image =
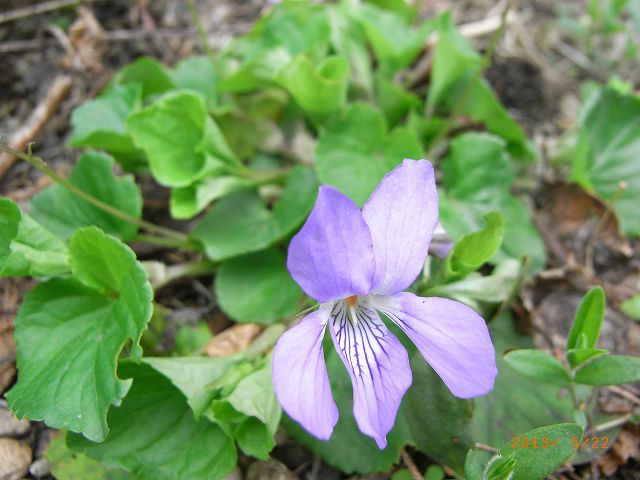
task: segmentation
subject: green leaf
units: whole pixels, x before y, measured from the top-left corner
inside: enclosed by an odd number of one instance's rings
[[[163,358],[145,357],[143,361],[168,378],[184,395],[196,418],[200,417],[210,405],[212,401],[216,396],[220,387],[219,382],[227,375],[230,368],[239,362],[241,358],[233,356],[215,358],[199,357],[185,357]]]
[[[261,458],[267,458],[269,452],[275,445],[273,437],[279,423],[281,410],[276,400],[271,381],[270,363],[264,363],[262,367],[256,370],[249,362],[243,361],[241,356],[214,358],[189,357],[181,358],[148,358],[143,360],[168,378],[187,397],[187,401],[197,418],[204,414],[237,440],[240,447],[248,454]]]
[[[453,397],[440,378],[426,362],[419,352],[415,351],[411,356],[411,364],[413,375],[413,383],[403,399],[402,407],[411,436],[411,443],[431,458],[437,459],[457,470],[462,470],[467,453],[473,442],[471,426],[472,412],[472,405],[470,401]]]
[[[304,167],[293,167],[287,178],[284,193],[271,210],[267,208],[263,199],[254,191],[236,193],[221,200],[212,208],[203,220],[192,232],[192,237],[204,244],[205,252],[209,258],[216,261],[264,249],[290,233],[302,223],[312,208],[317,192],[317,183],[312,171]]]
[[[274,85],[277,77],[284,67],[291,62],[291,56],[284,48],[275,48],[255,57],[248,61],[221,82],[219,86],[220,91],[235,93],[246,93],[260,88]]]
[[[412,130],[405,128],[395,130],[388,135],[384,118],[380,112],[369,105],[361,104],[354,104],[345,112],[329,122],[319,138],[315,154],[315,165],[320,183],[332,185],[351,198],[359,205],[363,204],[381,180],[385,174],[401,163],[404,158],[422,158],[421,145]]]
[[[229,194],[248,189],[254,185],[249,181],[238,177],[230,176],[221,176],[219,177],[209,177],[187,187],[175,188],[171,190],[170,207],[171,217],[178,219],[189,219],[201,212],[211,203]]]
[[[282,410],[275,396],[272,382],[271,369],[271,362],[269,361],[261,368],[244,377],[235,387],[226,400],[234,409],[248,416],[255,417],[267,426],[268,430],[272,435],[275,434],[280,421]]]
[[[621,230],[628,235],[640,236],[640,218],[637,214],[637,207],[640,202],[640,164],[637,160],[640,153],[640,136],[636,135],[640,124],[640,98],[633,95],[626,95],[609,88],[599,88],[593,92],[583,107],[579,119],[578,144],[573,155],[571,178],[589,191],[594,191],[612,206],[620,223]]]
[[[62,240],[41,226],[34,220],[26,214],[23,215],[19,225],[18,232],[11,242],[10,246],[11,252],[4,264],[0,261],[0,276],[26,276],[39,277],[60,275],[69,271],[67,247]]]
[[[137,233],[137,225],[120,219],[96,207],[77,196],[58,184],[53,184],[32,198],[29,212],[37,222],[47,229],[64,239],[68,239],[79,227],[96,226],[108,233],[126,240],[132,239]],[[114,160],[106,155],[94,152],[89,152],[81,155],[75,167],[69,176],[68,181],[83,191],[121,211],[136,218],[141,218],[142,204],[141,195],[132,175],[115,176],[112,171]]]
[[[152,314],[152,292],[146,273],[136,260],[134,253],[117,239],[106,235],[94,226],[77,230],[71,240],[69,249],[70,261],[75,278],[55,279],[40,284],[26,296],[16,318],[15,335],[17,346],[17,362],[20,375],[17,385],[6,395],[10,405],[18,416],[26,416],[33,420],[42,420],[50,426],[80,432],[93,441],[102,441],[108,433],[106,418],[109,405],[119,405],[129,389],[131,381],[116,377],[116,362],[126,342],[132,340],[132,356],[141,357],[139,340]]]
[[[384,75],[378,74],[375,77],[376,95],[378,104],[389,124],[393,126],[397,124],[410,111],[419,111],[422,107],[422,102],[420,98],[399,85],[388,79]]]
[[[504,234],[504,222],[501,215],[497,212],[490,212],[484,216],[486,227],[479,231],[462,236],[456,243],[447,260],[450,270],[454,275],[463,276],[478,269],[481,265],[490,260],[498,250],[502,242]]]
[[[417,30],[407,23],[406,19],[392,11],[382,9],[370,4],[365,4],[357,10],[356,15],[362,26],[367,38],[384,73],[390,75],[403,68],[409,66],[423,49],[427,36],[433,31],[435,26],[433,22],[424,22]]]
[[[233,427],[233,435],[239,446],[246,454],[262,460],[267,460],[270,458],[269,453],[276,445],[273,435],[268,429],[265,424],[253,417],[248,417]]]
[[[465,234],[482,229],[484,215],[491,211],[498,211],[504,219],[504,237],[500,249],[492,260],[499,261],[505,258],[519,258],[526,256],[531,259],[529,273],[534,273],[542,269],[546,260],[546,251],[539,234],[533,225],[527,208],[521,200],[513,196],[510,191],[514,178],[513,170],[505,149],[505,143],[499,138],[485,133],[467,133],[459,136],[451,142],[449,154],[443,165],[443,182],[447,192],[440,191],[440,220],[448,233],[454,238],[458,238]]]
[[[445,473],[443,469],[438,465],[430,465],[426,470],[424,476],[424,480],[445,480]]]
[[[572,439],[582,439],[583,429],[578,425],[571,423],[558,424],[546,426],[532,430],[518,436],[520,447],[525,440],[530,448],[513,448],[513,440],[503,446],[490,462],[489,469],[497,462],[510,465],[513,472],[513,479],[524,480],[542,480],[552,473],[572,456],[576,451],[573,447]],[[539,448],[532,448],[534,440]],[[486,477],[500,479],[506,477]],[[545,443],[548,447],[544,448]]]
[[[309,434],[295,421],[284,415],[282,421],[283,425],[292,437],[321,457],[328,463],[346,473],[354,473],[387,472],[399,458],[399,451],[405,444],[410,443],[409,420],[404,417],[403,409],[400,409],[396,424],[387,437],[388,445],[384,450],[379,450],[373,439],[361,433],[358,428],[353,413],[352,387],[350,379],[332,344],[328,341],[325,350],[327,357],[327,368],[333,396],[339,409],[339,419],[331,437],[328,441],[319,440]]]
[[[191,90],[202,95],[210,109],[217,105],[217,99],[218,95],[217,88],[218,79],[211,58],[204,56],[188,57],[178,62],[170,74],[173,81],[178,88]]]
[[[575,367],[583,363],[592,358],[603,355],[609,353],[609,351],[605,349],[593,348],[578,348],[574,349],[567,349],[567,358],[570,364]]]
[[[336,5],[328,6],[327,12],[331,26],[331,44],[338,54],[346,58],[350,69],[349,81],[357,88],[364,92],[365,94],[370,95],[373,89],[373,80],[371,60],[363,30],[357,21],[347,12],[348,6],[343,2]]]
[[[504,457],[499,454],[497,454],[489,460],[483,473],[483,480],[510,480],[514,478],[515,464],[515,458],[512,456]]]
[[[640,295],[635,295],[620,304],[620,309],[623,313],[629,317],[634,320],[640,320]]]
[[[11,243],[18,233],[19,227],[22,217],[21,211],[15,202],[7,198],[0,197],[0,266],[2,266],[11,253]]]
[[[148,107],[127,117],[127,129],[137,146],[144,150],[147,155],[152,173],[158,182],[165,186],[176,187],[185,187],[202,177],[206,170],[229,169],[236,160],[226,143],[217,126],[208,114],[205,104],[201,97],[192,92],[180,91],[163,96]]]
[[[136,477],[121,469],[109,467],[82,454],[69,450],[66,444],[66,432],[62,432],[52,439],[47,447],[45,455],[51,468],[51,472],[57,480],[135,480]]]
[[[57,237],[42,227],[30,217],[22,213],[16,203],[9,199],[0,197],[0,276],[48,276],[65,273],[69,270],[67,256],[67,249],[64,243]]]
[[[443,284],[432,286],[421,294],[429,296],[443,296],[458,300],[480,310],[481,306],[478,302],[498,303],[507,299],[515,286],[522,268],[522,264],[514,259],[505,259],[498,263],[489,276],[474,272],[469,274],[462,279]]]
[[[202,350],[205,346],[213,337],[211,330],[207,324],[201,321],[196,326],[184,325],[177,331],[175,338],[175,352],[179,355],[190,355]]]
[[[577,383],[600,386],[617,385],[640,381],[640,357],[617,355],[606,355],[594,359],[579,369],[576,373],[574,378]]]
[[[567,350],[578,348],[594,348],[599,337],[605,310],[605,295],[604,290],[598,286],[589,290],[582,300],[575,315],[567,340],[566,346]],[[584,336],[584,345],[580,345],[579,340],[580,336]],[[575,367],[577,365],[571,364]]]
[[[288,90],[301,109],[308,113],[314,118],[321,120],[338,111],[343,107],[346,101],[349,67],[345,58],[337,56],[329,57],[318,65],[314,65],[306,56],[300,55],[280,72],[278,80],[283,87]]]
[[[494,446],[502,445],[520,432],[566,420],[571,418],[573,406],[570,398],[559,391],[564,387],[547,384],[521,374],[514,370],[502,357],[502,352],[511,348],[533,348],[533,343],[530,336],[517,333],[512,319],[506,312],[491,321],[490,329],[497,355],[498,374],[493,390],[486,396],[474,399],[473,428],[475,441]]]
[[[271,249],[227,260],[220,267],[217,274],[215,284],[215,291],[221,307],[230,317],[237,321],[267,324],[272,323],[280,319],[297,313],[297,301],[303,293],[291,277],[286,267],[286,256],[277,250]]]
[[[528,158],[532,156],[531,147],[522,128],[511,117],[493,93],[485,80],[477,77],[477,73],[482,67],[482,59],[472,48],[466,39],[456,30],[449,13],[440,16],[439,35],[434,54],[429,92],[427,100],[427,109],[431,112],[450,112],[456,108],[460,109],[459,113],[477,122],[485,123],[488,131],[505,138],[509,151],[519,157]]]
[[[556,358],[545,352],[533,349],[519,349],[507,353],[504,357],[505,362],[512,368],[521,374],[526,375],[546,383],[561,385],[567,385],[570,381],[569,374],[563,365]]]
[[[467,480],[482,480],[484,468],[490,459],[490,456],[488,452],[477,450],[469,450],[465,461],[464,472],[464,478]]]
[[[234,70],[232,61],[225,70],[233,72],[219,84],[221,91],[246,92],[262,87],[273,85],[280,71],[296,56],[304,54],[316,64],[326,57],[329,40],[330,28],[325,5],[316,5],[305,2],[286,2],[275,6],[272,11],[257,22],[249,35],[235,39],[229,50],[241,57],[241,65]]]
[[[116,86],[99,97],[82,104],[72,112],[71,121],[73,129],[69,144],[76,147],[88,147],[106,150],[120,159],[127,165],[136,160],[143,160],[143,154],[135,146],[131,138],[126,132],[125,123],[127,116],[141,108],[142,88],[137,84],[128,84]]]
[[[411,473],[408,469],[402,469],[393,473],[392,477],[391,475],[391,480],[413,480],[413,477]]]
[[[330,34],[330,27],[325,5],[316,5],[305,2],[285,2],[276,6],[271,13],[258,21],[249,36],[257,51],[280,47],[285,49],[293,56],[303,53],[309,53],[314,59],[327,51]]]
[[[232,440],[216,425],[205,419],[196,421],[183,395],[172,385],[170,381],[147,365],[122,362],[118,373],[134,382],[130,391],[120,407],[111,409],[108,418],[111,432],[103,443],[90,442],[78,435],[70,435],[68,443],[71,448],[110,465],[114,465],[132,472],[143,480],[173,480],[178,478],[210,480],[221,479],[235,466],[237,457]]]
[[[142,96],[144,100],[153,95],[159,95],[175,88],[177,88],[165,66],[156,60],[148,57],[141,57],[128,65],[118,72],[113,81],[114,85],[121,84],[138,84],[142,89]]]

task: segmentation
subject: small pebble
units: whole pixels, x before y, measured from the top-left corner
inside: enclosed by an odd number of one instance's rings
[[[0,437],[17,437],[26,434],[30,428],[30,422],[26,419],[18,419],[8,410],[0,409]]]
[[[0,438],[0,479],[5,480],[19,480],[26,476],[28,470],[32,459],[32,451],[28,444],[9,438]]]
[[[33,476],[37,478],[42,478],[50,473],[50,466],[48,460],[45,458],[40,458],[31,464],[29,469],[29,473]]]

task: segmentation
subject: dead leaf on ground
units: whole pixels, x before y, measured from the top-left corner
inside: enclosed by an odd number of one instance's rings
[[[19,292],[14,283],[9,280],[3,280],[0,284],[0,388],[0,394],[4,393],[11,384],[16,372],[15,364],[16,346],[13,337],[13,323],[17,310],[20,298]]]
[[[103,71],[104,67],[102,63],[103,57],[107,49],[107,37],[105,31],[93,14],[91,10],[85,7],[80,7],[78,10],[78,17],[69,29],[68,38],[72,51],[63,61],[64,65],[77,70],[87,70],[95,73],[99,73]]]
[[[205,348],[205,353],[209,356],[227,356],[238,352],[248,347],[252,342],[262,331],[263,327],[257,324],[248,323],[235,325],[223,331],[208,342]]]
[[[623,466],[631,459],[640,460],[640,427],[636,426],[626,428],[622,430],[612,447],[604,455],[598,459],[597,463],[603,475],[609,477],[616,473],[619,467]]]

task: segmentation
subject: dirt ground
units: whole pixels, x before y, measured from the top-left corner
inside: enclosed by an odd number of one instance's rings
[[[561,347],[580,298],[591,285],[602,284],[606,290],[608,304],[601,345],[617,353],[640,355],[640,325],[617,311],[618,304],[639,290],[640,242],[619,237],[616,223],[600,202],[577,187],[566,183],[564,167],[552,163],[562,135],[573,126],[579,107],[579,85],[585,79],[607,80],[608,70],[593,62],[585,62],[574,39],[560,28],[557,1],[539,0],[520,3],[486,75],[512,115],[521,123],[543,154],[542,162],[528,168],[527,181],[518,186],[517,193],[525,199],[549,250],[548,268],[525,286],[514,307],[519,326],[533,333],[537,346],[553,351]],[[61,173],[69,171],[78,153],[65,146],[70,132],[70,113],[76,106],[95,96],[117,70],[141,55],[149,55],[170,65],[199,51],[197,32],[183,0],[99,0],[86,3],[87,11],[66,8],[0,24],[0,135],[5,143],[28,119],[57,77],[70,76],[72,84],[69,93],[46,122],[33,147],[35,153],[48,160]],[[261,0],[198,0],[199,17],[214,49],[222,48],[234,36],[247,31],[268,2]],[[341,473],[318,461],[301,446],[283,441],[274,452],[276,460],[266,463],[243,459],[252,479],[289,479],[308,472],[322,479],[341,479]],[[230,323],[221,315],[206,287],[195,280],[159,297],[159,301],[172,309],[177,324],[206,318],[217,332]],[[15,347],[11,337],[13,319],[23,293],[31,287],[31,281],[0,280],[0,393],[6,391],[15,379]],[[19,425],[6,418],[4,404],[0,406],[0,437],[14,437],[31,451],[24,458],[31,478],[53,478],[39,460],[51,433],[41,424]],[[48,184],[27,163],[15,162],[0,178],[0,194],[14,199],[24,206],[30,197]],[[499,13],[501,6],[487,0],[464,1],[436,0],[425,3],[421,16],[428,17],[455,5],[455,19],[458,24],[476,21]],[[168,208],[166,191],[145,182],[145,215],[152,218]],[[640,479],[638,461],[624,459],[613,478]],[[620,75],[640,89],[640,65],[630,62],[619,65]],[[1,0],[0,19],[4,13],[39,3],[34,1]],[[579,19],[585,12],[584,2],[564,2],[563,8]],[[625,408],[625,402],[610,392],[601,399],[602,404]],[[156,250],[139,250],[142,258],[155,258]],[[474,39],[479,49],[486,47],[487,38]],[[617,46],[602,44],[604,56]],[[76,33],[73,37],[65,33],[70,25]],[[637,429],[630,434],[638,444]],[[629,390],[638,397],[640,388]],[[11,424],[3,431],[3,421]]]

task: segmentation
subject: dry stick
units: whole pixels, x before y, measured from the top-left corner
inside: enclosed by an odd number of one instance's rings
[[[629,391],[621,387],[615,386],[607,386],[606,389],[617,395],[626,399],[637,405],[640,405],[640,397]]]
[[[494,454],[500,451],[499,450],[499,449],[483,443],[477,442],[475,444],[475,448],[479,450],[485,451]]]
[[[599,433],[625,424],[634,416],[630,413],[623,416],[613,420],[597,425],[590,429],[585,433],[585,437],[594,434]]]
[[[0,14],[0,24],[40,14],[68,7],[76,6],[82,2],[82,0],[54,0],[52,1],[44,2],[31,6],[13,10]]]
[[[195,4],[194,0],[187,0],[187,6],[192,18],[192,22],[193,22],[196,28],[200,44],[202,48],[205,53],[210,59],[213,65],[214,69],[217,69],[217,64],[215,60],[215,55],[209,44],[207,36],[202,23],[200,19],[200,15]]]
[[[29,163],[34,167],[77,196],[96,207],[122,220],[139,226],[149,231],[157,234],[180,242],[186,246],[189,240],[188,236],[180,232],[145,221],[120,210],[105,202],[94,197],[61,176],[46,164],[42,158],[31,154],[31,145],[27,144],[28,150],[28,154],[4,145],[0,144],[0,151],[8,153]]]
[[[599,235],[609,220],[613,209],[615,205],[618,201],[621,195],[627,187],[626,182],[621,181],[614,192],[611,199],[608,203],[604,212],[601,216],[597,224],[595,229],[588,242],[585,249],[585,267],[588,273],[593,274],[594,270],[593,259],[595,244]]]
[[[65,75],[57,77],[45,97],[38,105],[22,127],[15,132],[8,140],[8,145],[15,150],[24,150],[29,142],[32,142],[38,135],[57,109],[59,105],[69,92],[72,84],[71,78]],[[0,155],[0,179],[15,162],[15,156],[5,152]]]
[[[414,480],[423,480],[424,478],[413,461],[410,455],[406,451],[403,446],[400,451],[403,461],[410,472]]]

